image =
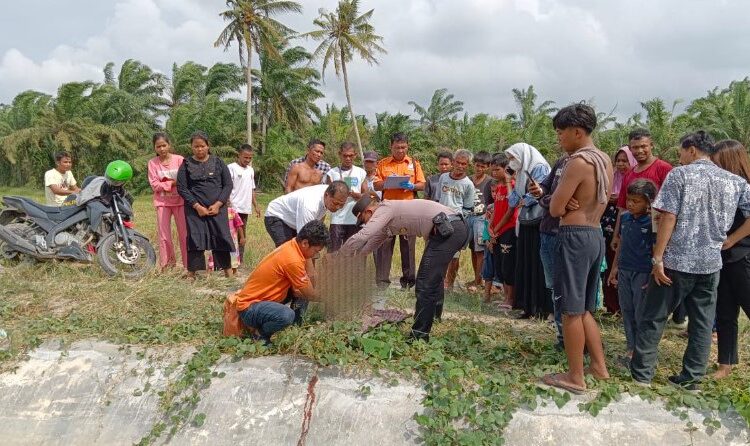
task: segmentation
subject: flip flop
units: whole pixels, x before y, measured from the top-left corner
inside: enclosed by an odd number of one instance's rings
[[[575,395],[582,395],[586,389],[577,388],[565,383],[560,380],[560,374],[549,374],[544,376],[541,380],[543,384],[563,390],[571,393]]]

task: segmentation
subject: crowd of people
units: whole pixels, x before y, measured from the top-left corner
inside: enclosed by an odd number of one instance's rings
[[[673,385],[694,390],[707,372],[713,330],[718,334],[718,379],[727,376],[738,361],[738,318],[740,307],[750,318],[750,165],[747,149],[734,139],[715,142],[703,130],[683,136],[679,144],[679,167],[655,157],[653,139],[646,129],[636,129],[612,158],[596,148],[591,135],[597,124],[595,110],[581,103],[562,108],[552,120],[563,154],[550,165],[538,148],[519,142],[499,152],[437,149],[437,174],[426,177],[421,162],[409,154],[409,136],[398,132],[390,137],[390,155],[380,158],[376,152],[367,150],[359,168],[354,144],[341,143],[335,167],[324,161],[325,142],[312,140],[305,155],[290,162],[284,178],[285,194],[271,201],[263,214],[264,226],[277,248],[263,258],[231,300],[240,320],[258,339],[269,343],[273,334],[300,319],[308,300],[326,299],[318,293],[315,259],[324,248],[332,255],[365,257],[372,253],[377,288],[389,287],[396,239],[400,249],[400,288],[415,290],[416,300],[411,340],[428,340],[434,322],[441,319],[446,291],[454,290],[462,251],[471,264],[472,277],[464,286],[466,292],[479,292],[487,304],[499,294],[498,307],[518,310],[517,317],[549,319],[556,325],[556,344],[568,357],[568,372],[544,376],[544,383],[578,394],[586,389],[584,374],[607,380],[609,375],[595,312],[602,308],[622,315],[627,354],[617,361],[630,369],[634,382],[649,386],[654,375],[658,346],[670,315],[676,324],[686,324],[688,341],[681,371],[668,378]],[[208,137],[199,131],[191,137],[192,156],[185,158],[173,153],[168,136],[160,132],[152,138],[156,156],[147,164],[156,210],[160,267],[167,268],[176,264],[170,220],[175,220],[183,264],[190,276],[207,268],[205,251],[210,251],[213,266],[231,277],[242,260],[247,237],[244,229],[250,215],[261,216],[252,164],[253,148],[245,144],[238,149],[237,161],[227,166],[220,158],[210,154]],[[44,175],[48,196],[55,200],[75,189],[68,156],[56,160],[55,172]],[[427,240],[418,268],[416,262],[416,237]],[[584,369],[584,352],[590,357],[590,365]],[[322,222],[330,212],[330,228]]]

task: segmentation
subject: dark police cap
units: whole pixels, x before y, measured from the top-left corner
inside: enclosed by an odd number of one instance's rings
[[[358,200],[352,209],[352,213],[355,217],[359,218],[360,214],[371,204],[373,199],[371,195],[367,194]]]

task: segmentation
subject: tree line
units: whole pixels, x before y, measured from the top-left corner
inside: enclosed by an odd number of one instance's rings
[[[238,145],[248,141],[259,151],[254,161],[262,189],[278,189],[288,160],[300,156],[308,139],[317,138],[328,143],[327,158],[335,161],[335,148],[343,141],[355,141],[361,153],[364,147],[387,155],[390,134],[405,131],[411,138],[411,153],[421,160],[427,171],[433,169],[436,153],[442,147],[498,151],[519,140],[534,145],[550,158],[556,157],[557,145],[551,121],[558,104],[539,98],[533,86],[511,90],[517,110],[506,115],[466,114],[463,103],[446,89],[436,90],[428,104],[409,101],[413,114],[378,112],[374,121],[353,112],[354,95],[349,86],[347,65],[359,59],[374,65],[386,51],[370,22],[374,9],[360,14],[360,0],[341,0],[335,11],[321,11],[312,31],[299,34],[276,19],[280,14],[301,12],[298,2],[277,0],[227,0],[227,10],[218,13],[228,23],[215,42],[215,46],[226,49],[237,47],[240,63],[217,63],[210,67],[189,61],[172,67],[171,74],[160,73],[135,59],[126,60],[117,71],[114,62],[103,67],[104,83],[87,80],[62,84],[54,95],[31,90],[18,94],[10,104],[0,104],[0,186],[40,185],[44,171],[51,167],[54,153],[63,150],[73,153],[76,175],[101,173],[109,161],[122,158],[131,162],[136,171],[135,189],[146,189],[145,165],[153,154],[150,138],[154,131],[167,130],[178,153],[189,153],[188,137],[194,130],[204,130],[211,138],[214,153],[229,159]],[[650,129],[659,155],[671,161],[676,158],[675,148],[682,133],[702,127],[718,139],[732,138],[750,146],[750,79],[744,78],[723,88],[717,87],[679,109],[681,101],[669,104],[657,97],[640,102],[642,111],[622,121],[610,113],[600,111],[595,140],[600,147],[610,152],[627,143],[627,133],[638,126]],[[342,107],[329,103],[323,111],[315,104],[325,97],[320,90],[324,72],[330,65],[342,80],[348,103]],[[320,42],[312,54],[299,44],[302,38]],[[251,65],[255,54],[260,62],[257,68]],[[239,99],[244,88],[247,98]]]

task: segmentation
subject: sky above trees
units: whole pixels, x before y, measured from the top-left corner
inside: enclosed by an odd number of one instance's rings
[[[435,89],[448,88],[470,113],[486,112],[502,116],[515,110],[511,89],[534,85],[539,96],[562,104],[590,98],[602,112],[616,108],[615,115],[625,117],[639,110],[641,101],[658,96],[670,103],[675,99],[702,96],[708,90],[750,75],[750,29],[744,22],[750,14],[750,3],[742,0],[677,0],[610,2],[582,0],[362,0],[362,10],[375,9],[372,21],[388,52],[376,67],[357,60],[348,67],[358,112],[373,118],[378,111],[414,113],[408,102],[428,103]],[[118,64],[131,57],[163,72],[169,74],[173,62],[192,60],[210,66],[219,61],[236,62],[236,51],[223,52],[212,45],[224,25],[218,13],[226,8],[222,0],[74,0],[63,2],[48,0],[29,0],[7,4],[3,11],[5,26],[0,29],[0,102],[8,102],[18,93],[29,88],[53,94],[62,82],[86,79],[103,82],[102,67],[111,60]],[[310,31],[319,8],[335,9],[336,0],[303,0],[303,14],[278,18],[299,33]],[[330,71],[322,88],[326,96],[320,103],[346,104],[343,89]],[[314,49],[315,41],[300,41],[307,49]]]

